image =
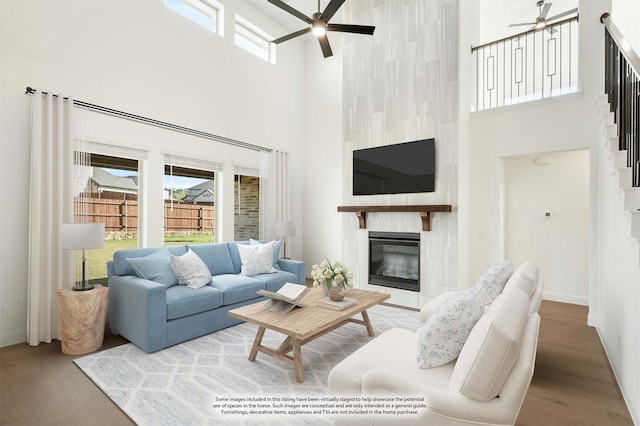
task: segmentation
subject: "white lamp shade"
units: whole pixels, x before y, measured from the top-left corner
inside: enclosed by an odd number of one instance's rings
[[[61,229],[62,249],[92,249],[104,247],[104,234],[105,224],[101,222],[93,222],[85,223],[74,222],[70,223],[63,223]]]
[[[275,235],[279,237],[295,236],[295,227],[294,222],[288,221],[276,221],[275,224]]]

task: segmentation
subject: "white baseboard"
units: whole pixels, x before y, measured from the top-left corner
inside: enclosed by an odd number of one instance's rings
[[[595,327],[602,346],[603,348],[615,380],[625,403],[630,414],[631,418],[635,425],[640,425],[640,414],[634,411],[637,407],[630,403],[630,399],[625,389],[624,384],[620,379],[619,375],[615,366],[611,361],[611,357],[608,350],[605,340],[602,335],[599,327]]]
[[[543,299],[553,301],[586,306],[589,306],[589,298],[586,296],[580,296],[568,294],[551,292],[543,292]]]
[[[0,347],[3,347],[26,342],[26,330],[17,330],[0,335]]]

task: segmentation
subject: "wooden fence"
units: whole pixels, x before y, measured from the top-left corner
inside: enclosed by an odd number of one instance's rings
[[[74,199],[76,217],[88,216],[92,222],[105,222],[105,232],[123,232],[129,234],[137,234],[138,224],[138,201],[126,199],[90,198],[78,197]],[[214,226],[214,207],[207,205],[190,204],[173,201],[165,200],[164,216],[165,232],[189,232],[212,233]]]

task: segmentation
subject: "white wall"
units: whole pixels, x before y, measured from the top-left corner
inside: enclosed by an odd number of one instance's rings
[[[304,150],[304,228],[306,237],[304,241],[304,255],[306,260],[307,276],[309,276],[312,265],[320,262],[326,257],[332,260],[342,258],[342,250],[341,221],[344,215],[337,212],[337,206],[341,204],[342,194],[340,183],[343,175],[342,158],[342,98],[343,90],[342,69],[343,65],[342,52],[343,36],[339,33],[332,33],[328,35],[334,56],[324,59],[318,41],[311,39],[305,43],[305,131],[303,140]],[[332,19],[341,23],[340,15]]]
[[[597,293],[598,309],[590,317],[591,323],[596,326],[611,365],[635,423],[640,425],[640,366],[638,362],[640,358],[640,278],[638,242],[630,237],[629,213],[625,213],[616,175],[607,156],[608,152],[603,145],[599,159],[598,170],[599,184],[597,192],[599,200],[598,219],[598,256]]]
[[[611,0],[612,5],[610,10],[614,24],[616,25],[623,35],[629,42],[631,46],[638,55],[640,55],[640,25],[637,24],[640,20],[640,2],[636,0]]]
[[[513,261],[514,267],[529,259],[536,263],[545,279],[544,299],[588,305],[589,293],[590,161],[588,149],[579,151],[559,152],[544,156],[528,155],[504,158],[505,258]]]
[[[233,39],[233,19],[236,11],[275,35],[286,32],[243,1],[227,1],[225,13],[226,38],[216,36],[165,7],[162,1],[45,1],[0,2],[0,51],[2,66],[0,73],[0,109],[2,124],[0,131],[0,173],[4,196],[7,183],[11,186],[10,207],[0,210],[1,239],[0,274],[1,313],[0,346],[26,341],[27,252],[29,173],[29,97],[24,94],[26,86],[38,87],[85,101],[259,145],[290,152],[292,167],[292,198],[293,220],[302,220],[302,170],[304,54],[302,43],[295,40],[279,46],[276,67],[235,46]],[[103,131],[86,129],[94,137],[142,148],[149,152],[148,171],[159,170],[163,152],[184,152],[189,155],[224,159],[226,170],[232,170],[231,163],[255,163],[253,154],[235,152],[208,140],[197,140],[102,118]],[[161,243],[157,217],[151,217],[148,244]],[[292,258],[301,256],[301,244],[295,244],[304,234],[300,231],[294,240]],[[149,205],[161,203],[161,190],[149,194]]]

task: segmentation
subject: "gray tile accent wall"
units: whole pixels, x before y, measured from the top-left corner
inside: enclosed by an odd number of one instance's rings
[[[458,170],[458,0],[354,0],[344,3],[344,23],[376,25],[374,36],[350,34],[344,35],[343,108],[343,205],[452,204],[454,212],[432,214],[432,232],[421,232],[421,293],[409,292],[368,285],[368,231],[420,232],[421,227],[418,213],[368,213],[367,230],[360,230],[355,215],[343,213],[343,259],[353,272],[357,287],[385,291],[392,295],[391,302],[418,307],[447,289],[457,289],[457,257],[458,239],[456,206],[457,202]],[[352,196],[352,150],[411,141],[432,137],[436,139],[436,191],[432,193],[365,196]]]

